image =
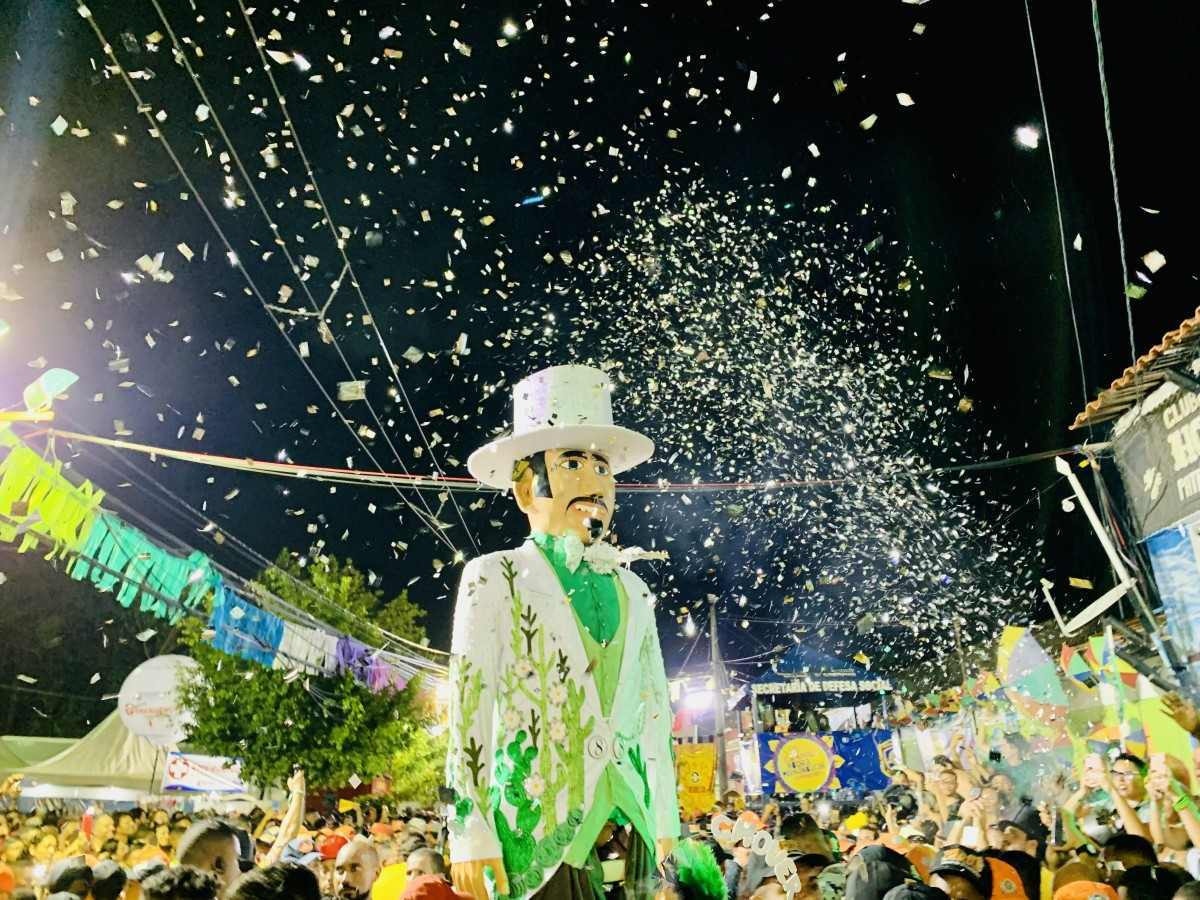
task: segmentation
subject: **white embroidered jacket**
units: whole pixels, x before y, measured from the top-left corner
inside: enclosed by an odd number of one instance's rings
[[[608,719],[604,716],[574,611],[555,573],[536,545],[529,541],[519,548],[481,556],[465,566],[455,608],[450,669],[451,693],[447,781],[458,797],[451,829],[452,863],[504,857],[511,898],[531,895],[555,873],[589,809],[598,779],[610,763],[644,806],[639,812],[658,838],[677,838],[680,832],[668,692],[653,610],[654,597],[641,579],[625,567],[617,571],[629,602],[619,682]]]

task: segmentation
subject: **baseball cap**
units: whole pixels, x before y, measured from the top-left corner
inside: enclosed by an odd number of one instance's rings
[[[956,845],[952,845],[943,849],[930,869],[930,875],[949,875],[961,877],[971,882],[982,895],[988,898],[991,894],[991,870],[983,856],[967,848]]]
[[[335,859],[341,848],[347,844],[349,840],[346,836],[339,834],[332,834],[325,837],[320,843],[317,848],[322,858],[330,860]]]
[[[1053,893],[1053,900],[1118,900],[1117,891],[1109,885],[1100,882],[1088,881],[1074,881],[1062,886]]]

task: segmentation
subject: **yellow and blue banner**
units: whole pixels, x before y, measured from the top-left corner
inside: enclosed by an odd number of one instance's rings
[[[893,737],[890,731],[861,730],[827,733],[759,734],[763,790],[766,795],[812,792],[842,788],[863,792],[885,789],[888,785],[887,758]]]

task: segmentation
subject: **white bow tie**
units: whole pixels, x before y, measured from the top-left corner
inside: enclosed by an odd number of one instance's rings
[[[647,551],[640,547],[618,548],[605,541],[595,541],[586,547],[575,534],[569,534],[562,538],[562,546],[565,558],[564,562],[568,570],[574,574],[581,562],[586,562],[591,570],[598,574],[612,574],[621,565],[627,566],[635,561],[645,559],[668,559],[667,551]]]

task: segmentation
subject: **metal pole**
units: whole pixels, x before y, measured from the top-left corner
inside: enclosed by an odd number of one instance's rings
[[[966,696],[967,667],[963,648],[961,630],[961,621],[956,617],[953,622],[957,653],[960,665],[961,688],[963,696],[960,703],[965,702]],[[971,720],[977,740],[978,736],[978,725],[975,710],[975,704],[971,702],[970,707]]]
[[[155,785],[158,773],[159,756],[162,751],[160,747],[156,747],[150,782],[148,789],[148,793],[153,795],[161,792],[155,790]]]
[[[710,607],[709,620],[712,667],[716,699],[715,706],[715,717],[718,799],[723,798],[728,788],[726,758],[726,698],[727,692],[726,673],[718,641],[716,606],[718,596],[709,594]]]
[[[967,678],[965,657],[962,642],[960,621],[956,617],[953,622],[954,631],[957,653],[960,666],[960,686],[965,690],[966,682]]]

